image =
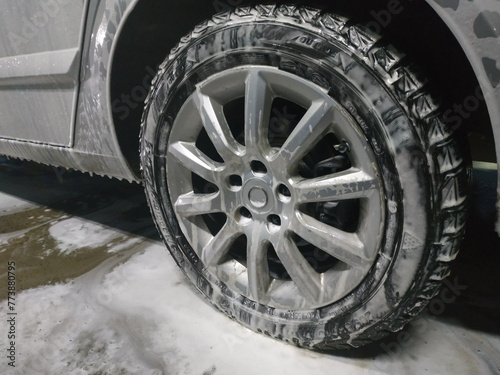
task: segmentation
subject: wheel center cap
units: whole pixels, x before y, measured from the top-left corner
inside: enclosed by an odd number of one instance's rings
[[[243,204],[255,214],[265,214],[272,210],[275,205],[275,202],[272,185],[272,181],[268,181],[259,178],[255,178],[247,181],[244,185],[242,191],[242,198]]]
[[[248,196],[250,203],[256,208],[262,208],[267,205],[268,201],[268,197],[266,192],[265,191],[265,190],[260,187],[255,187],[249,190]]]

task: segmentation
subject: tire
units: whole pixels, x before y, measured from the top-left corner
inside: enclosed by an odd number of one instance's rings
[[[176,46],[159,69],[145,107],[141,135],[141,161],[146,194],[157,228],[178,265],[198,289],[216,308],[251,329],[299,346],[322,350],[358,347],[399,330],[425,307],[449,272],[449,262],[455,258],[464,233],[467,173],[455,140],[442,121],[440,108],[426,91],[426,83],[395,49],[369,31],[341,17],[307,8],[288,6],[254,6],[220,14],[198,26]]]

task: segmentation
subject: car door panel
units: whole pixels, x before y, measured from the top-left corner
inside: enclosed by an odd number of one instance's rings
[[[79,83],[79,70],[80,52],[86,6],[85,1],[49,0],[26,2],[21,6],[17,0],[0,0],[0,24],[3,28],[0,38],[0,138],[64,146],[72,146],[76,103]]]

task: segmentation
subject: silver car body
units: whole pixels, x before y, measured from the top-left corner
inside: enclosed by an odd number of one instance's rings
[[[131,168],[122,151],[113,118],[110,90],[111,72],[116,46],[126,20],[140,0],[46,0],[20,5],[18,0],[0,0],[0,130],[0,154],[132,181],[139,181],[140,177]],[[455,36],[462,47],[475,73],[487,105],[495,139],[497,160],[500,160],[500,7],[498,0],[469,1],[465,0],[427,0]],[[500,213],[500,199],[496,205]],[[496,227],[500,233],[500,220]]]

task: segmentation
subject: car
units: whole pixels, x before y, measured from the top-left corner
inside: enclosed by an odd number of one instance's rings
[[[258,2],[239,0],[105,0],[46,0],[26,4],[13,0],[0,2],[0,155],[142,183],[157,229],[177,264],[205,298],[221,312],[253,330],[299,346],[319,350],[358,348],[399,330],[424,309],[449,273],[451,261],[457,256],[465,230],[472,159],[493,163],[500,157],[500,5],[497,1],[434,0],[420,1],[311,1],[306,4]]]

